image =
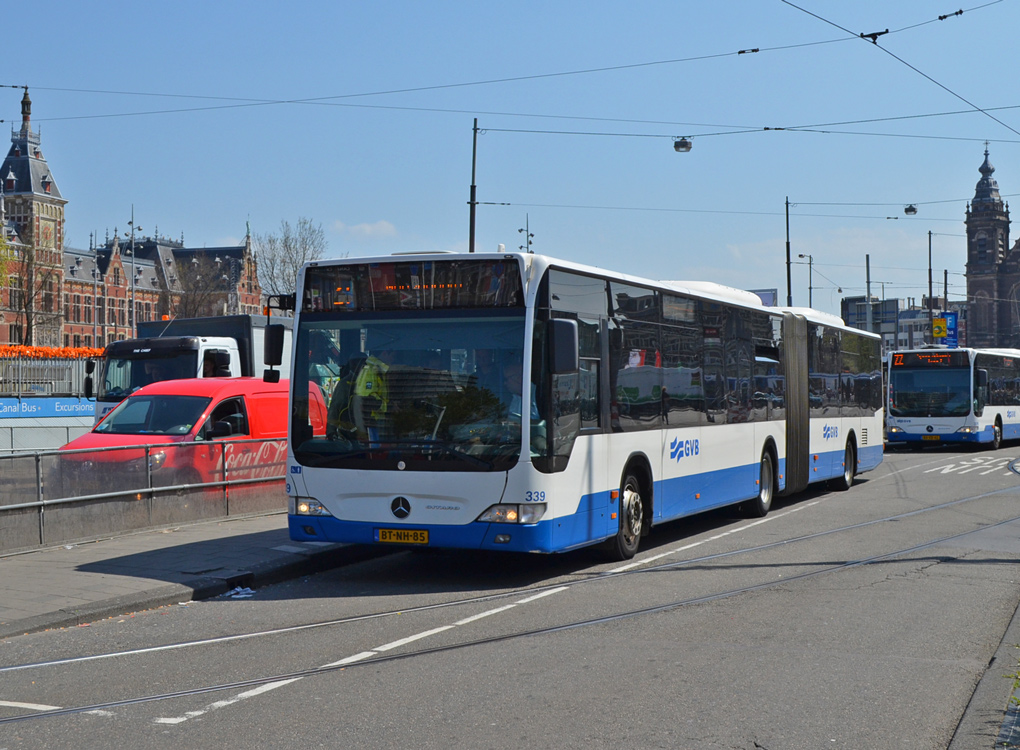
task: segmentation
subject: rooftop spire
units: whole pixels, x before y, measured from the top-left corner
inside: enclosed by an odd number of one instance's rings
[[[28,87],[25,85],[23,98],[21,103],[22,115],[22,132],[31,132],[30,124],[31,112],[31,102],[28,91]]]
[[[995,170],[989,160],[989,153],[986,142],[986,147],[984,153],[985,158],[979,169],[982,176],[977,185],[973,203],[997,203],[1001,204],[1001,199],[997,182],[992,176]]]

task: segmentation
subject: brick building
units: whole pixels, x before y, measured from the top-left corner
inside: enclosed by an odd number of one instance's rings
[[[0,253],[0,345],[26,343],[47,346],[104,346],[108,341],[132,338],[133,322],[162,318],[261,312],[261,289],[249,233],[240,246],[188,248],[181,242],[154,235],[115,232],[101,244],[94,237],[87,251],[64,246],[64,200],[42,155],[40,134],[31,130],[31,101],[26,87],[22,102],[21,129],[12,130],[12,146],[0,168],[0,227],[8,249]]]

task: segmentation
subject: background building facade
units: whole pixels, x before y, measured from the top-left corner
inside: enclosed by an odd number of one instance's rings
[[[88,251],[65,247],[65,200],[61,195],[42,153],[40,134],[31,130],[31,101],[26,87],[22,102],[21,129],[12,130],[12,145],[0,168],[0,227],[6,248],[0,251],[0,344],[30,344],[42,346],[103,346],[110,341],[131,338],[135,322],[170,317],[188,317],[261,312],[261,288],[250,235],[238,246],[192,248],[158,235],[146,236],[131,221],[130,232],[115,232],[101,244],[93,237]]]

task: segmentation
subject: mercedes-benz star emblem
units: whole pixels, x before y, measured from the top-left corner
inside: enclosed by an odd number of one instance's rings
[[[404,497],[396,497],[391,504],[391,511],[396,518],[401,519],[408,517],[411,511],[411,506],[408,500]]]
[[[926,428],[927,432],[931,433],[932,431],[933,433],[933,427],[932,425],[928,425]]]

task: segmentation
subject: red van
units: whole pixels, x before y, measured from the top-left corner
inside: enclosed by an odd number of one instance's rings
[[[46,495],[64,497],[223,481],[225,465],[227,479],[249,479],[280,476],[285,472],[289,380],[270,384],[257,377],[166,380],[145,386],[123,401],[89,432],[62,447],[54,484]],[[325,434],[326,410],[317,387],[310,390],[314,434]]]

